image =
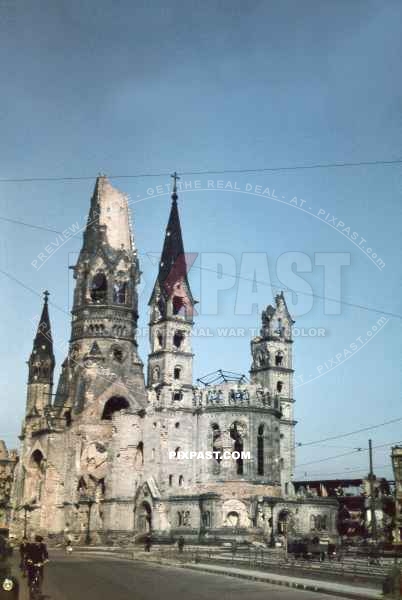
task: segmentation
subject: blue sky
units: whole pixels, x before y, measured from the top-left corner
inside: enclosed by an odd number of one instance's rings
[[[84,181],[0,182],[1,215],[61,231],[84,219],[97,172],[113,175],[251,169],[334,162],[393,160],[401,157],[402,87],[400,72],[402,6],[397,2],[280,2],[160,2],[44,2],[35,6],[27,2],[2,3],[0,49],[7,60],[3,70],[1,105],[0,179],[42,177],[94,177]],[[245,304],[249,282],[233,278],[225,282],[237,284],[219,295],[218,315],[203,314],[202,307],[211,302],[217,275],[196,267],[212,265],[217,252],[232,255],[234,274],[253,278],[253,267],[241,268],[244,253],[267,254],[271,284],[278,285],[277,261],[287,252],[303,253],[313,264],[312,272],[301,274],[316,295],[337,291],[333,281],[324,289],[323,267],[314,265],[314,254],[350,253],[350,266],[342,268],[341,299],[401,314],[400,278],[401,166],[370,166],[242,174],[182,175],[188,185],[198,179],[206,189],[208,180],[236,183],[242,192],[205,189],[182,192],[179,200],[186,251],[200,254],[190,274],[195,296],[202,299],[197,327],[257,327],[258,314],[236,314],[236,298]],[[400,319],[392,318],[362,349],[335,369],[296,389],[297,442],[308,442],[402,416],[400,397]],[[81,243],[81,233],[70,240],[38,271],[30,264],[57,235],[0,221],[1,245],[0,267],[38,292],[48,287],[58,308],[51,307],[54,337],[68,341],[72,283],[68,264],[73,264]],[[25,407],[26,361],[32,348],[33,320],[40,310],[40,299],[2,274],[1,415],[0,436],[14,446]],[[294,345],[296,375],[308,377],[372,328],[381,315],[344,305],[340,315],[326,315],[321,301],[316,298],[310,311],[296,319],[298,328],[325,328],[325,338],[297,338]],[[168,182],[169,176],[112,180],[113,184],[131,195],[136,244],[141,255],[144,284],[141,296],[141,326],[146,326],[148,293],[156,270],[146,253],[159,254],[169,210],[169,196],[152,197],[147,190]],[[358,454],[321,463],[302,465],[366,445],[369,434],[373,439],[376,463],[380,474],[390,475],[388,444],[402,442],[402,422],[363,434],[299,450],[296,475],[351,474],[357,476],[366,473],[367,454]],[[215,337],[195,337],[195,378],[219,368],[247,372],[250,365],[248,337]],[[315,217],[321,208],[364,238],[364,248],[370,247],[386,264],[381,270],[348,238]],[[247,185],[273,188],[283,203],[261,196],[243,193]],[[272,289],[257,284],[256,297],[261,308],[272,301]],[[293,197],[306,200],[307,212],[300,211],[288,202]],[[147,340],[141,340],[141,354],[146,359]],[[55,352],[59,365],[64,352]]]

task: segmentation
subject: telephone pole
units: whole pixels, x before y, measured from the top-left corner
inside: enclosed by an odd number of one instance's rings
[[[370,496],[370,502],[371,520],[372,534],[372,538],[375,543],[377,542],[377,526],[375,510],[374,484],[373,462],[372,451],[372,441],[373,440],[369,439],[369,474]]]

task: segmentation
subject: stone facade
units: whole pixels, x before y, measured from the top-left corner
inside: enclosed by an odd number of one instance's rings
[[[296,536],[313,532],[311,516],[321,515],[327,535],[336,536],[337,500],[296,498],[291,481],[295,463],[292,337],[292,320],[282,293],[263,313],[260,335],[251,341],[252,362],[249,382],[243,378],[223,376],[212,384],[193,385],[191,336],[195,303],[189,283],[177,203],[176,179],[157,279],[150,300],[150,352],[147,363],[147,383],[137,349],[136,334],[138,314],[137,284],[140,278],[139,262],[132,237],[127,197],[101,176],[96,182],[82,249],[74,269],[75,285],[70,346],[52,403],[54,361],[47,292],[30,359],[26,411],[21,436],[21,459],[17,465],[13,497],[13,529],[22,532],[21,506],[30,506],[29,529],[45,532],[57,541],[68,531],[77,543],[129,543],[148,531],[157,539],[171,539],[180,534],[192,540],[224,539],[233,536],[272,541],[287,531]],[[199,461],[201,453],[212,457]]]
[[[4,530],[8,529],[11,510],[11,497],[13,480],[15,467],[18,461],[17,451],[13,450],[8,451],[7,447],[3,440],[0,440],[0,530]]]

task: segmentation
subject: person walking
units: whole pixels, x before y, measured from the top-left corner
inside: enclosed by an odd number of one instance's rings
[[[148,534],[145,538],[144,544],[144,548],[146,552],[150,552],[152,543],[151,540],[151,536]]]
[[[178,545],[178,549],[180,554],[182,554],[184,549],[185,541],[183,536],[180,536],[177,543]]]
[[[64,530],[64,537],[65,547],[67,554],[71,553],[72,551],[72,543],[73,539],[69,529],[69,523],[66,523],[66,526]]]

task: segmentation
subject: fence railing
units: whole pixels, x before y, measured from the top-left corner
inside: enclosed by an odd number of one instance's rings
[[[292,574],[299,572],[318,576],[335,578],[344,577],[351,579],[363,579],[378,583],[382,581],[394,563],[388,559],[380,559],[379,564],[371,564],[367,558],[342,557],[341,561],[336,558],[329,560],[326,556],[324,561],[316,559],[309,560],[301,558],[297,559],[292,555],[285,557],[284,552],[270,549],[258,549],[254,548],[233,552],[226,549],[214,548],[202,549],[204,548],[185,547],[181,553],[174,547],[159,550],[159,557],[184,562],[219,564],[242,568],[250,568],[262,570],[278,570]]]

